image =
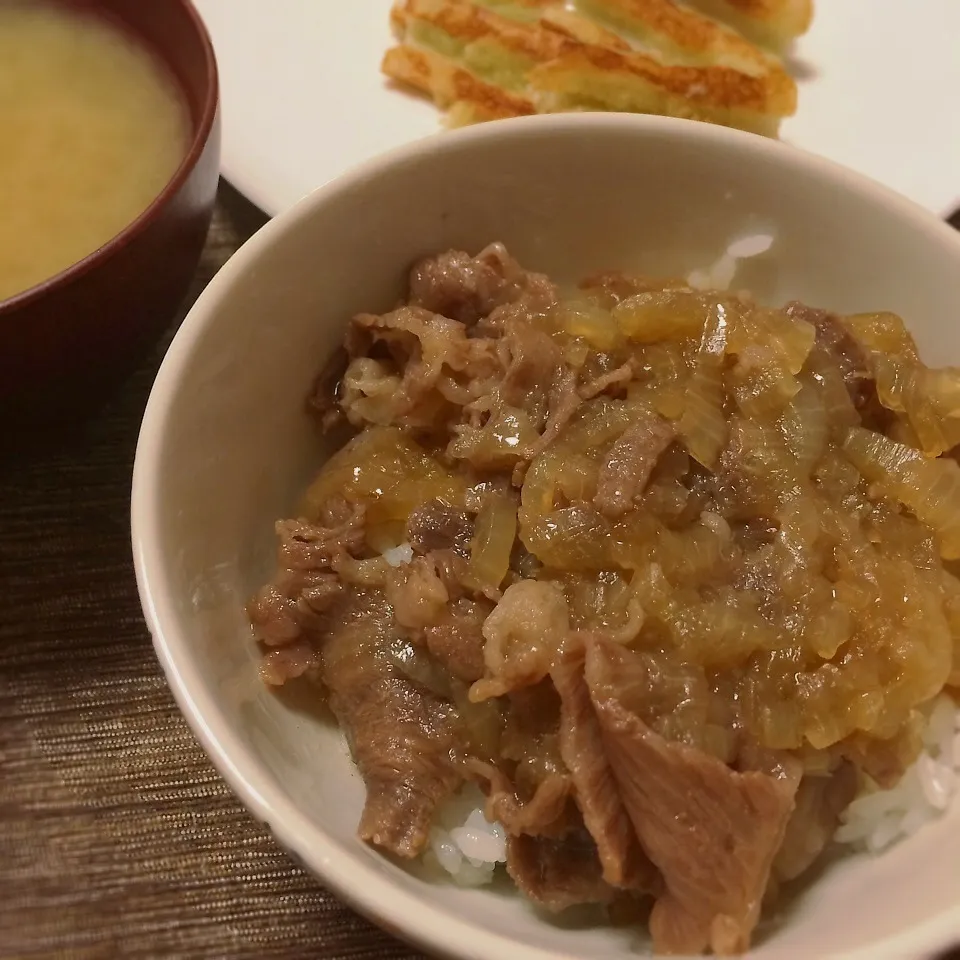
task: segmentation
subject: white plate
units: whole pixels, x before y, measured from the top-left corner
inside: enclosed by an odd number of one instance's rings
[[[379,72],[379,60],[391,41],[388,25],[389,0],[195,0],[212,34],[220,65],[223,91],[225,176],[268,213],[279,214],[307,193],[373,155],[438,130],[438,113],[429,102],[390,88]],[[783,139],[870,175],[944,216],[960,205],[960,129],[953,110],[960,85],[960,58],[956,51],[960,28],[960,0],[819,0],[813,29],[797,46],[794,58],[801,78],[799,114],[783,125]]]

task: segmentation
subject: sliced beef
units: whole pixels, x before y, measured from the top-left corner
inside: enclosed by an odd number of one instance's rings
[[[474,771],[489,784],[487,807],[487,816],[502,823],[510,835],[523,833],[559,838],[583,826],[572,796],[573,784],[559,751],[560,701],[550,679],[544,679],[539,683],[512,692],[507,698],[506,721],[500,736],[498,756],[500,766],[483,765]]]
[[[643,492],[660,457],[667,449],[675,437],[674,429],[670,422],[651,412],[642,414],[637,419],[613,445],[600,467],[594,503],[603,514],[615,520],[633,507],[635,498]]]
[[[368,424],[387,426],[403,420],[409,422],[408,414],[413,404],[403,390],[402,379],[390,363],[378,359],[362,356],[351,361],[342,378],[338,399],[339,408],[354,427],[362,427]]]
[[[713,699],[704,669],[671,651],[657,650],[633,651],[597,629],[586,635],[585,643],[593,649],[592,663],[595,681],[615,686],[617,697],[625,709],[636,715],[655,732],[669,740],[682,740],[693,746],[702,745]],[[720,723],[728,729],[733,723],[724,716]]]
[[[584,656],[580,652],[554,667],[551,676],[561,701],[559,744],[562,758],[571,775],[576,792],[576,800],[586,827],[597,847],[604,880],[614,887],[654,889],[657,878],[656,871],[640,847],[632,824],[619,792],[619,787],[607,760],[601,730],[584,677]]]
[[[570,833],[578,824],[576,808],[571,805],[572,784],[569,776],[562,774],[551,774],[539,783],[531,796],[522,800],[515,785],[498,768],[489,768],[486,772],[490,790],[486,805],[486,815],[491,819],[501,823],[510,836],[526,835],[559,839]]]
[[[578,393],[582,400],[588,400],[596,397],[612,388],[619,387],[627,383],[635,376],[636,371],[633,362],[627,362],[616,368],[586,381],[579,386]]]
[[[887,739],[876,738],[859,731],[848,737],[841,743],[839,748],[842,755],[883,789],[891,789],[897,785],[910,765],[916,761],[920,746],[913,731],[908,726],[901,729],[894,737]]]
[[[423,504],[414,510],[407,520],[406,535],[407,540],[416,552],[424,554],[437,550],[452,550],[464,558],[468,558],[474,526],[471,516],[465,511],[434,500]]]
[[[298,576],[298,585],[301,591],[301,599],[316,613],[326,613],[343,596],[343,585],[335,575],[318,572]]]
[[[500,757],[510,771],[511,785],[520,803],[526,803],[541,794],[541,788],[550,782],[563,781],[565,795],[569,795],[571,786],[569,773],[563,762],[559,746],[560,723],[560,700],[549,678],[544,678],[540,682],[514,690],[506,698],[505,722],[500,739]],[[540,822],[541,833],[560,836],[570,828],[569,813],[577,813],[571,802],[560,822],[551,824],[551,830],[544,829],[550,821]]]
[[[329,633],[322,647],[322,679],[329,692],[329,703],[347,737],[354,758],[366,784],[367,796],[359,827],[359,837],[402,857],[413,858],[423,850],[435,811],[461,783],[461,775],[450,757],[458,745],[457,715],[449,703],[405,677],[389,654],[391,646],[406,639],[393,617],[390,607],[379,593],[358,591]]]
[[[334,501],[324,505],[316,523],[301,520],[284,520],[275,524],[279,542],[277,554],[278,570],[272,580],[262,588],[248,606],[247,611],[257,638],[268,646],[275,647],[317,639],[325,629],[325,615],[342,595],[342,584],[332,568],[336,562],[363,550],[365,511],[344,501]],[[278,665],[285,659],[277,654],[273,659]],[[282,674],[271,672],[275,679]]]
[[[709,947],[720,956],[745,951],[759,916],[762,899],[794,805],[796,779],[757,772],[740,773],[698,749],[662,738],[623,705],[602,646],[590,645],[587,650],[585,674],[600,727],[606,755],[626,809],[645,852],[661,872],[666,889],[654,906],[649,925],[657,952],[697,954]]]
[[[470,572],[469,561],[458,552],[453,549],[438,549],[430,552],[427,556],[433,565],[451,600],[455,600],[470,592],[474,585]]]
[[[419,261],[411,270],[409,280],[409,295],[410,303],[471,325],[485,315],[496,305],[504,285],[504,278],[494,264],[460,251],[451,251]]]
[[[557,300],[557,286],[544,274],[526,270],[509,253],[502,243],[496,242],[491,244],[478,254],[478,258],[494,266],[501,274],[506,282],[504,297],[506,304],[517,303],[523,306],[530,312],[541,312]]]
[[[496,308],[525,297],[549,302],[556,297],[553,285],[545,276],[524,271],[501,244],[492,244],[474,258],[461,251],[451,251],[419,261],[411,270],[409,281],[410,303],[469,325],[488,315]]]
[[[271,582],[263,587],[246,610],[260,642],[272,647],[296,642],[304,638],[318,638],[325,628],[325,615],[342,595],[342,585],[336,574],[320,570],[316,571],[280,571]]]
[[[564,364],[561,350],[547,334],[533,325],[525,309],[503,321],[497,338],[485,341],[495,345],[501,372],[484,383],[488,392],[463,409],[467,417],[454,427],[447,453],[455,459],[465,460],[482,469],[507,469],[521,461],[529,461],[555,439],[581,404],[575,372]]]
[[[567,774],[559,749],[560,713],[560,699],[550,679],[545,678],[536,683],[514,690],[507,695],[505,724],[501,739],[500,750],[502,758],[515,763],[514,779],[525,796],[531,795],[539,783],[552,776]]]
[[[349,556],[345,556],[333,561],[333,567],[345,588],[354,587],[383,587],[391,567],[383,556],[379,556],[359,560]]]
[[[498,402],[515,409],[524,411],[538,429],[544,425],[550,412],[550,392],[565,369],[561,350],[546,333],[526,321],[517,321],[508,326],[501,343],[501,349],[509,358],[504,376],[498,392]]]
[[[438,624],[444,616],[449,599],[449,593],[434,564],[428,557],[415,557],[412,561],[390,570],[387,576],[384,590],[386,598],[392,606],[397,623],[410,629],[420,629]]]
[[[536,837],[525,834],[507,838],[507,871],[522,892],[534,902],[555,914],[575,905],[611,902],[616,891],[604,881],[600,862],[595,845],[586,830],[582,829],[561,839]]]
[[[833,363],[839,368],[851,399],[865,421],[871,421],[884,415],[878,399],[875,386],[864,351],[846,329],[836,315],[824,310],[810,307],[794,300],[784,308],[784,312],[793,319],[805,321],[814,327],[816,334],[816,348],[825,352]]]
[[[560,349],[549,336],[526,321],[517,321],[507,326],[503,343],[511,358],[498,394],[498,402],[526,413],[534,427],[540,431],[539,439],[525,453],[525,458],[530,459],[538,454],[555,439],[582,403],[577,388],[576,374],[564,364]]]
[[[858,787],[856,768],[850,762],[843,762],[832,774],[821,776],[804,776],[797,791],[795,809],[787,825],[785,836],[774,863],[774,874],[779,880],[788,881],[800,876],[815,862],[831,840],[840,823],[840,816],[856,795]]]
[[[460,437],[451,447],[451,454],[469,459],[473,448],[480,445],[486,433],[512,432],[516,434],[513,444],[507,450],[514,459],[530,460],[553,441],[581,404],[575,373],[564,364],[561,350],[547,334],[530,323],[527,317],[519,316],[503,323],[503,335],[497,346],[504,372],[502,379],[484,403],[486,430],[468,425],[460,428]],[[522,448],[517,448],[517,442],[522,440]]]
[[[260,672],[261,679],[270,686],[280,686],[288,681],[314,671],[319,667],[320,661],[319,655],[313,646],[305,640],[299,640],[290,644],[269,649],[261,661]]]
[[[481,679],[484,672],[484,640],[482,626],[493,605],[487,602],[460,598],[448,606],[439,622],[426,628],[424,634],[428,649],[437,662],[458,679],[469,684]]]
[[[345,518],[338,515],[324,522],[324,518],[318,523],[311,523],[304,520],[284,520],[277,523],[276,530],[279,539],[278,564],[282,570],[317,570],[329,565],[336,559],[345,554],[354,555],[363,548],[365,509],[356,505]]]
[[[577,389],[576,375],[572,370],[562,369],[555,378],[548,395],[548,413],[542,434],[527,455],[527,459],[531,459],[539,454],[557,438],[579,408],[582,401]]]
[[[567,602],[561,589],[555,584],[544,581],[522,580],[508,587],[503,596],[483,625],[485,676],[471,688],[471,699],[480,700],[493,696],[501,696],[510,690],[536,683],[548,675],[569,637],[570,629]]]
[[[404,306],[384,315],[361,314],[353,318],[347,339],[347,347],[351,360],[343,380],[340,404],[353,425],[396,425],[423,430],[437,429],[457,407],[469,403],[490,390],[501,370],[494,343],[481,339],[468,339],[463,323],[416,306]]]

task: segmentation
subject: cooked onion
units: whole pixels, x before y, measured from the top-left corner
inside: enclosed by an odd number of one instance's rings
[[[889,410],[905,415],[920,448],[929,456],[937,456],[960,443],[960,371],[956,368],[929,369],[921,361],[914,342],[900,317],[890,312],[849,316],[844,324],[865,351],[876,385],[879,401]]]
[[[511,498],[498,494],[490,494],[486,499],[476,519],[474,536],[471,543],[470,572],[478,583],[495,588],[500,586],[508,572],[517,529],[517,509]]]
[[[941,458],[933,459],[926,457],[919,451],[889,439],[883,435],[854,426],[848,432],[844,444],[844,450],[858,469],[887,495],[902,503],[939,534],[942,555],[949,559],[960,558],[960,466],[953,460]]]
[[[688,388],[685,408],[677,427],[689,453],[700,463],[709,469],[715,468],[721,452],[727,442],[728,424],[724,409],[724,391],[721,373],[730,321],[727,307],[719,302],[712,305],[703,325],[701,340],[694,374]]]
[[[566,335],[585,341],[589,346],[598,351],[607,353],[621,346],[623,342],[623,334],[613,316],[609,311],[593,300],[562,301],[552,307],[546,318],[547,323]]]
[[[458,505],[462,503],[467,484],[463,477],[447,469],[425,451],[402,430],[392,427],[369,427],[350,441],[328,461],[305,495],[302,512],[309,519],[316,519],[325,503],[337,496],[367,503],[367,523],[376,524],[386,521],[404,521],[415,508],[428,500],[437,499],[447,504]]]
[[[805,473],[811,471],[824,452],[829,435],[829,426],[821,396],[816,386],[809,380],[805,380],[800,383],[800,388],[780,418],[779,425],[787,446],[797,461],[798,468]]]
[[[640,293],[621,302],[613,311],[613,317],[625,335],[637,343],[650,343],[696,337],[700,336],[712,310],[712,305],[699,293],[689,290],[668,289]]]
[[[491,785],[487,812],[517,838],[520,806],[546,817],[532,836],[565,842],[593,824],[574,756],[615,718],[601,709],[609,699],[672,743],[704,751],[739,773],[805,773],[796,809],[811,813],[806,787],[831,788],[833,775],[860,772],[889,787],[919,755],[922,711],[946,685],[960,680],[960,464],[960,369],[927,370],[901,320],[889,313],[839,318],[798,304],[778,311],[730,294],[607,274],[588,282],[575,300],[563,301],[547,278],[525,272],[497,246],[474,259],[455,251],[414,268],[410,304],[383,317],[356,317],[345,347],[352,361],[340,392],[342,412],[365,431],[329,461],[308,495],[306,521],[281,524],[280,570],[250,608],[264,644],[309,655],[336,700],[339,670],[346,671],[348,699],[388,730],[417,724],[416,753],[397,781],[405,798],[447,761]],[[354,696],[361,669],[369,669],[375,704]],[[818,814],[810,848],[828,836],[832,811]],[[402,686],[413,696],[388,704]]]
[[[539,434],[526,411],[505,406],[490,417],[483,427],[477,428],[461,426],[447,448],[448,455],[456,460],[465,460],[484,469],[512,469],[526,454],[539,438]]]

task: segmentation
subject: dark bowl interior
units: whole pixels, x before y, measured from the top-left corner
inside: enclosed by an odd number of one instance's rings
[[[172,320],[196,269],[208,229],[218,184],[220,148],[217,69],[212,46],[198,13],[188,0],[57,0],[62,5],[112,21],[154,54],[170,71],[188,107],[192,130],[187,155],[162,193],[140,217],[96,252],[44,283],[0,303],[0,429],[5,437],[29,439],[74,423],[105,400]]]

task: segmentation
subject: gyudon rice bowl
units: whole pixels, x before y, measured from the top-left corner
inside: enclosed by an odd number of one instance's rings
[[[841,317],[795,303],[773,310],[732,292],[694,290],[684,281],[596,275],[571,294],[519,266],[499,244],[477,255],[447,252],[413,267],[407,301],[391,313],[353,318],[342,357],[319,378],[311,403],[323,425],[348,437],[307,491],[298,518],[279,522],[279,570],[249,606],[267,684],[312,682],[330,704],[367,786],[359,836],[399,859],[423,857],[468,884],[488,881],[500,862],[521,893],[551,912],[586,903],[606,905],[612,920],[647,925],[657,952],[733,954],[747,948],[762,910],[775,910],[780,887],[808,872],[836,837],[877,849],[918,828],[946,804],[954,782],[955,710],[946,690],[960,681],[960,470],[951,453],[960,441],[960,372],[925,368],[900,318],[889,313]]]

